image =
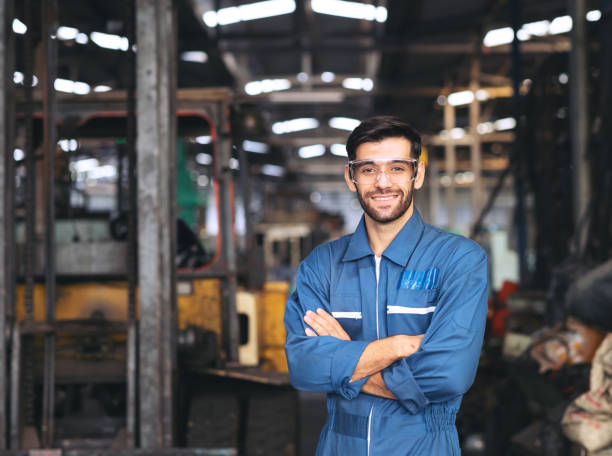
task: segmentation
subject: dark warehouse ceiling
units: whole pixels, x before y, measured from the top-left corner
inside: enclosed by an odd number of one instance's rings
[[[553,19],[567,14],[567,0],[530,1],[490,0],[399,0],[360,2],[387,8],[387,19],[383,22],[353,19],[317,13],[310,0],[296,0],[294,13],[214,27],[205,25],[202,15],[207,12],[255,2],[236,0],[177,0],[178,36],[178,88],[228,86],[235,90],[239,119],[256,117],[257,121],[237,129],[245,137],[269,142],[285,154],[295,153],[295,146],[319,138],[326,146],[345,138],[349,131],[330,127],[327,122],[334,117],[362,118],[376,114],[396,114],[406,119],[427,135],[437,134],[443,127],[442,107],[436,101],[439,95],[468,87],[473,59],[480,61],[479,87],[512,87],[511,45],[484,47],[483,38],[488,30],[511,26],[513,6],[518,6],[520,24]],[[92,87],[103,85],[116,89],[125,88],[128,75],[126,52],[101,48],[90,40],[83,45],[74,40],[61,40],[58,77],[85,82]],[[127,37],[130,12],[125,0],[59,0],[59,26],[69,26],[88,36],[95,31]],[[568,33],[533,38],[521,44],[521,78],[531,77],[539,65],[553,53],[566,53],[569,48]],[[315,117],[320,125],[315,130],[274,136],[270,126],[275,122],[302,117]],[[283,78],[291,84],[290,89],[254,95],[244,93],[247,82]],[[512,105],[507,96],[491,102],[483,111],[484,121],[511,115]],[[205,51],[206,62],[185,61],[182,57],[186,51]],[[32,29],[39,30],[40,2],[32,0]],[[345,88],[342,84],[348,76],[368,82],[360,89]],[[16,16],[27,22],[26,2],[16,2]],[[457,126],[467,126],[467,113],[457,112]],[[17,69],[23,68],[22,53],[17,51]]]

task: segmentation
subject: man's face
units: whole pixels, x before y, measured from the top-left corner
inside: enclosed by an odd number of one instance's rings
[[[416,179],[395,179],[386,172],[381,172],[375,182],[367,185],[353,182],[350,178],[347,165],[345,172],[345,178],[350,189],[356,193],[359,201],[366,215],[374,221],[383,224],[392,222],[406,216],[406,220],[412,215],[413,209],[412,205],[414,189],[422,188],[424,174],[424,165],[420,162],[415,170],[417,174]],[[411,143],[407,139],[391,137],[378,142],[369,142],[361,144],[356,151],[356,160],[405,159],[411,159]]]

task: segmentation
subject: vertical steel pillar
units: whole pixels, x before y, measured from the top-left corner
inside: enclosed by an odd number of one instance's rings
[[[6,209],[5,190],[8,185],[8,180],[6,170],[8,161],[14,159],[8,147],[9,141],[7,98],[9,81],[7,65],[9,61],[7,57],[8,51],[8,20],[7,7],[8,0],[0,0],[0,187],[2,194],[0,198],[0,451],[7,448],[6,434],[7,430],[7,415],[8,409],[6,401],[7,397],[7,361],[6,326],[7,308],[10,306],[7,291],[8,276],[7,271],[7,257],[6,234],[8,226],[6,222]]]
[[[46,321],[51,324],[55,319],[56,277],[55,213],[55,160],[57,145],[57,137],[56,124],[57,106],[54,86],[57,70],[57,40],[50,38],[56,35],[58,26],[57,0],[49,0],[43,3],[41,20],[43,31],[44,60],[42,81],[43,85],[43,93],[44,151],[47,167],[46,186],[45,260],[45,294]],[[49,447],[53,446],[55,405],[55,333],[50,333],[45,336],[45,346],[43,396],[43,407],[42,428],[41,432],[43,447]]]
[[[569,81],[570,85],[570,114],[569,119],[570,123],[573,170],[573,205],[574,233],[578,255],[585,250],[588,233],[587,210],[590,199],[588,148],[588,113],[586,29],[585,18],[586,11],[585,0],[569,0],[568,9],[573,19],[572,38],[572,49],[570,55]]]
[[[429,185],[429,194],[430,216],[430,223],[438,227],[440,223],[439,219],[440,217],[440,185],[438,165],[433,154],[433,146],[428,152],[428,173],[429,177],[427,181]]]
[[[175,20],[171,0],[137,0],[136,23],[138,48],[137,59],[137,113],[138,225],[139,300],[140,316],[139,334],[140,402],[140,444],[143,449],[172,447],[174,419],[173,382],[175,359],[175,268],[174,263],[175,199],[174,194],[176,125],[174,105],[175,91],[175,55],[176,51]]]
[[[446,173],[450,178],[450,185],[446,188],[447,218],[447,223],[449,228],[454,228],[455,224],[455,193],[456,151],[454,141],[450,139],[445,143],[445,163]],[[444,128],[448,133],[450,138],[450,133],[455,126],[455,108],[447,102],[444,106]]]
[[[480,69],[480,58],[476,55],[472,61],[471,70],[470,89],[474,94],[474,99],[469,107],[469,113],[470,131],[472,139],[470,146],[471,169],[474,176],[474,180],[472,184],[472,204],[473,222],[474,224],[482,208],[484,198],[482,180],[482,164],[481,143],[479,134],[477,128],[480,121],[480,102],[476,95],[479,89]]]
[[[239,331],[236,304],[237,283],[236,272],[236,249],[233,228],[233,206],[232,202],[233,184],[233,176],[229,163],[231,156],[231,141],[227,121],[229,107],[224,103],[219,103],[217,108],[219,111],[217,115],[218,123],[218,143],[216,147],[216,157],[217,175],[219,177],[220,213],[221,256],[225,270],[225,274],[222,280],[222,339],[227,362],[232,363],[238,362]]]

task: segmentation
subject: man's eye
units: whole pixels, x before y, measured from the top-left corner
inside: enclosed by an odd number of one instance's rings
[[[364,167],[359,169],[359,172],[363,174],[369,174],[376,173],[377,171],[375,168],[371,167]]]
[[[396,173],[403,173],[408,172],[408,169],[406,167],[400,166],[395,166],[391,168],[391,172]]]

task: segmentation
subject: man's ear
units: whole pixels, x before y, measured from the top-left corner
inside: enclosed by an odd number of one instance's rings
[[[346,166],[345,164],[344,174],[345,180],[350,191],[352,192],[356,192],[358,190],[357,189],[354,182],[350,179],[349,172],[349,168],[348,163]]]
[[[414,187],[415,189],[419,189],[423,186],[424,182],[425,175],[426,169],[425,164],[423,161],[419,161],[418,164],[417,172],[417,176],[415,180]]]

